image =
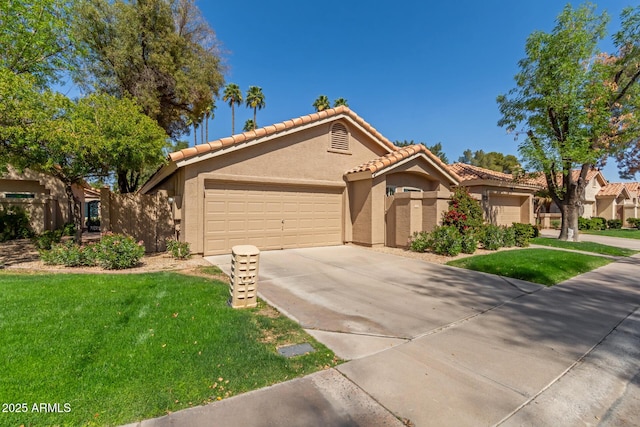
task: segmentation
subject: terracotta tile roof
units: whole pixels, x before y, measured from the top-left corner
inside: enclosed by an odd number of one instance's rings
[[[621,192],[627,188],[624,183],[609,183],[600,189],[596,196],[602,197],[607,196],[612,196],[616,197],[620,195]]]
[[[360,165],[346,172],[348,174],[367,171],[373,174],[389,166],[393,165],[418,153],[423,153],[444,170],[450,173],[456,180],[460,181],[460,178],[438,157],[432,153],[423,144],[416,144],[400,148],[396,147],[396,151],[387,154]]]
[[[542,187],[540,176],[533,176],[535,177],[526,176],[519,178],[514,178],[513,174],[508,174],[462,163],[456,163],[449,166],[450,170],[454,171],[460,177],[462,182],[474,180],[487,180],[505,182],[535,187]],[[542,174],[542,182],[544,182],[544,177]]]
[[[168,154],[168,160],[175,161],[183,160],[198,155],[218,150],[222,148],[250,141],[284,131],[290,130],[303,125],[327,118],[340,115],[346,115],[392,150],[397,150],[397,147],[374,128],[346,106],[340,106],[335,108],[325,110],[254,130],[234,135],[184,149]]]
[[[528,174],[529,179],[542,187],[546,188],[547,184],[545,176],[543,173],[539,172],[540,173],[534,173]],[[596,169],[590,169],[587,173],[587,181],[592,180],[596,175],[600,174],[600,171]],[[580,170],[576,169],[577,170],[572,170],[572,177],[574,181],[578,179],[580,175]],[[556,181],[560,186],[562,182],[562,174],[558,172]],[[606,185],[607,181],[602,174],[601,176]]]
[[[636,182],[626,182],[625,185],[630,194],[636,194],[640,192],[640,183]]]

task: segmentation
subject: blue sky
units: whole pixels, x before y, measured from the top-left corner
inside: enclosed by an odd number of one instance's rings
[[[565,2],[557,1],[522,1],[468,0],[452,2],[400,1],[325,0],[321,2],[242,0],[215,2],[201,0],[196,2],[222,43],[228,68],[226,81],[238,84],[244,93],[250,85],[261,86],[265,95],[266,107],[256,116],[259,127],[314,112],[312,102],[322,93],[331,99],[345,97],[354,111],[391,140],[412,140],[430,145],[441,142],[450,162],[456,161],[465,149],[494,151],[517,155],[517,141],[497,125],[499,114],[495,98],[513,87],[518,62],[524,55],[524,44],[529,34],[536,30],[550,31]],[[219,99],[215,120],[210,123],[209,140],[216,139],[231,134],[231,108]],[[614,29],[622,7],[633,3],[611,0],[599,2],[599,10],[607,10],[612,17],[610,31]],[[253,112],[243,106],[236,112],[236,133]],[[615,163],[611,160],[604,173],[610,181],[620,181]]]

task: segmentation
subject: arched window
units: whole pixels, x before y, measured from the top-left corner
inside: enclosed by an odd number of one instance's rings
[[[330,138],[330,149],[334,150],[345,151],[349,151],[349,135],[348,130],[344,124],[340,123],[336,123],[331,127]]]

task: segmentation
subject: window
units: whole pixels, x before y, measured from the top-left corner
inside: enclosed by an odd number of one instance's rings
[[[5,196],[6,198],[21,199],[30,199],[35,198],[35,194],[29,193],[6,193]]]
[[[386,189],[386,194],[387,196],[391,196],[395,194],[396,192],[396,186],[387,186]]]
[[[343,151],[349,151],[349,134],[346,126],[340,123],[336,123],[331,127],[330,138],[330,149],[334,150]]]

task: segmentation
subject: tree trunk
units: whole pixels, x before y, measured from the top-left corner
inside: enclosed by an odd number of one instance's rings
[[[76,228],[76,232],[74,238],[76,243],[80,245],[82,238],[82,219],[80,202],[74,195],[71,183],[65,182],[65,192],[68,198],[71,217]]]
[[[561,207],[562,220],[561,231],[559,238],[561,240],[579,242],[578,218],[580,213],[580,203],[579,198],[574,197],[570,197],[563,201],[563,205]]]
[[[231,107],[232,109],[232,135],[236,134],[235,133],[235,111],[233,103]]]

